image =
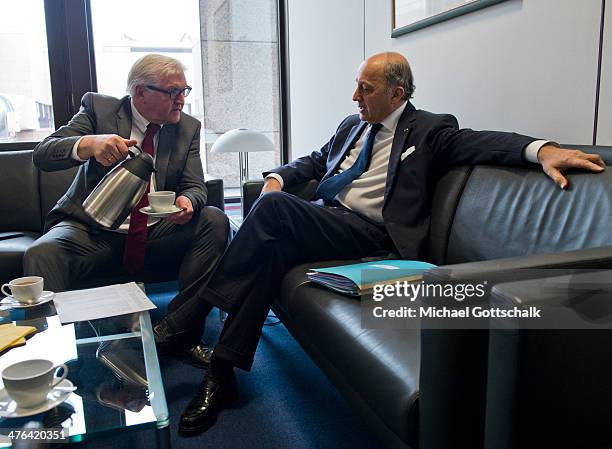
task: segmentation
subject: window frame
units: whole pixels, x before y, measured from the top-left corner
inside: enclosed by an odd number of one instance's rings
[[[47,40],[54,122],[56,129],[65,124],[79,111],[81,97],[87,92],[97,92],[97,84],[90,0],[44,0],[45,19],[47,32]],[[277,0],[277,12],[279,71],[281,158],[282,165],[288,161],[289,142],[288,75],[287,61],[288,61],[286,30],[286,0]],[[0,151],[32,149],[38,142],[34,141],[0,142]]]
[[[81,97],[87,92],[97,92],[97,87],[90,3],[89,0],[44,0],[45,16],[46,21],[50,74],[54,115],[54,120],[56,128],[66,124],[79,109]]]

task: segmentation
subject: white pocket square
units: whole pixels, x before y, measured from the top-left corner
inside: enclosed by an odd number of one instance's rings
[[[408,156],[413,153],[416,149],[414,145],[406,150],[401,154],[401,161],[402,161]]]

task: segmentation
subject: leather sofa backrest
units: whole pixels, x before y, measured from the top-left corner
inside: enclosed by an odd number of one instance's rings
[[[43,232],[45,217],[60,198],[67,190],[77,173],[78,167],[52,172],[45,172],[37,169],[32,162],[32,150],[22,150],[0,152],[0,177],[2,184],[0,191],[0,232],[9,231],[24,231]],[[214,206],[224,210],[224,194],[223,183],[221,179],[210,178],[205,181],[208,191],[208,205]]]
[[[205,178],[207,190],[207,205],[216,207],[225,212],[224,197],[223,180],[214,178],[211,176],[205,174]]]
[[[599,174],[576,172],[570,175],[570,189],[566,191],[560,189],[535,165],[529,168],[477,166],[473,168],[463,188],[451,221],[444,263],[450,264],[542,253],[549,253],[608,245],[612,245],[612,235],[609,224],[612,219],[612,169]],[[448,185],[439,184],[436,194],[456,198],[459,180]],[[433,211],[432,238],[441,238],[433,232],[448,220],[448,210],[438,215]],[[584,150],[600,153],[608,164],[612,163],[612,147],[588,147]],[[437,254],[440,259],[442,251],[438,246]]]
[[[428,243],[428,261],[437,265],[444,265],[446,262],[446,253],[449,238],[456,210],[464,188],[469,178],[472,168],[468,166],[452,167],[437,180],[432,201],[432,209],[430,229],[430,235]]]
[[[61,196],[63,196],[74,179],[79,167],[77,166],[65,170],[50,172],[39,171],[40,181],[40,197],[43,226],[47,215],[49,212],[55,205]]]
[[[69,169],[53,172],[49,172],[39,171],[40,176],[41,198],[41,206],[43,225],[47,215],[61,197],[68,189],[75,177],[79,168],[80,167],[76,166]],[[205,175],[208,194],[207,205],[214,206],[224,211],[224,191],[222,179],[215,178]]]
[[[39,180],[37,171],[32,162],[32,151],[26,150],[24,151],[10,151],[0,152],[0,178],[1,182],[0,195],[0,231],[26,231],[41,232],[42,228],[39,195]]]

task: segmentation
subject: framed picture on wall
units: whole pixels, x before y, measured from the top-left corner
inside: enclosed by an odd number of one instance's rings
[[[392,0],[392,37],[396,37],[467,13],[507,0]]]

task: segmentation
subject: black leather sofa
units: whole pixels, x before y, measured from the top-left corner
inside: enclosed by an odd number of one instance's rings
[[[485,427],[489,430],[486,448],[523,446],[497,440],[495,420],[504,414],[493,408],[488,392],[495,391],[498,372],[491,365],[501,354],[489,354],[489,330],[387,330],[362,328],[360,301],[323,289],[307,281],[306,272],[313,267],[348,263],[342,260],[304,264],[286,274],[273,309],[294,337],[359,413],[387,447],[436,449],[451,448],[483,448],[485,443]],[[427,282],[486,275],[494,284],[531,276],[532,271],[521,268],[583,268],[593,270],[612,267],[612,169],[596,175],[581,172],[569,173],[571,186],[568,191],[559,190],[535,165],[523,168],[481,166],[452,168],[437,180],[434,196],[427,260],[440,266],[424,274]],[[247,212],[261,191],[262,181],[250,181],[243,186],[244,208]],[[584,448],[599,447],[587,435],[604,424],[600,420],[587,422],[581,419]],[[608,165],[612,164],[612,147],[579,147],[584,150],[601,153]],[[564,364],[580,363],[582,355],[574,345]],[[608,422],[606,429],[595,432],[608,444],[612,444],[612,433]],[[310,199],[316,185],[300,186],[300,195]],[[512,419],[514,411],[511,401],[507,401],[508,410],[504,419]],[[602,395],[610,402],[608,381],[602,387]],[[539,412],[550,413],[545,402]],[[608,378],[612,378],[612,367],[606,366]],[[561,398],[554,406],[564,407]],[[579,446],[561,445],[554,448]]]
[[[610,403],[612,388],[612,358],[610,351],[612,344],[612,270],[606,270],[497,284],[493,289],[491,301],[494,306],[506,309],[517,307],[525,310],[533,305],[554,309],[557,322],[549,322],[548,329],[530,329],[505,322],[499,326],[492,322],[489,343],[488,376],[486,406],[485,449],[586,448],[610,448],[612,413]]]
[[[65,192],[75,176],[77,168],[54,172],[43,172],[32,164],[32,150],[0,151],[0,178],[1,182],[0,195],[0,282],[4,283],[22,275],[22,261],[24,252],[42,233],[46,215]],[[208,204],[224,210],[223,183],[221,179],[211,179],[206,182],[208,193]],[[88,279],[81,287],[128,281],[132,279],[118,271],[93,279]],[[176,267],[165,267],[138,280],[146,282],[173,280],[177,278]]]

